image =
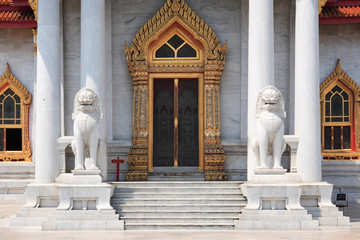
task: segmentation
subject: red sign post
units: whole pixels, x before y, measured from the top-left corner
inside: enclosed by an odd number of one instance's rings
[[[119,181],[119,177],[120,163],[124,163],[124,160],[123,159],[119,159],[119,157],[116,158],[118,159],[112,159],[111,161],[112,163],[116,163],[117,165],[116,182],[117,181]]]

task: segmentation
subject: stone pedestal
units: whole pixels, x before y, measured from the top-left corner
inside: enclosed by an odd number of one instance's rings
[[[301,190],[302,188],[300,204],[313,216],[313,219],[318,220],[320,226],[350,226],[350,217],[343,216],[343,212],[338,210],[336,206],[332,204],[331,199],[333,185],[325,182],[319,182],[315,183],[311,183],[301,184]]]
[[[235,229],[240,230],[311,230],[318,229],[320,223],[316,220],[313,220],[311,215],[301,206],[300,202],[302,190],[301,185],[298,183],[300,179],[297,174],[285,174],[286,171],[269,169],[263,169],[261,170],[254,170],[255,174],[254,179],[256,181],[246,183],[241,185],[242,192],[248,201],[244,211],[239,216],[239,220],[235,220]]]
[[[332,185],[324,182],[310,183],[303,183],[294,180],[299,179],[298,174],[259,174],[258,171],[255,175],[256,182],[249,182],[241,185],[242,192],[248,201],[244,211],[239,216],[239,220],[235,220],[235,228],[238,230],[311,230],[318,229],[319,226],[349,226],[350,222],[349,217],[345,217],[331,201]]]
[[[115,186],[105,183],[103,183],[100,174],[100,170],[79,170],[77,171],[73,171],[73,174],[62,174],[55,180],[58,184],[59,204],[54,213],[48,220],[42,224],[42,229],[47,230],[124,230],[124,220],[119,220],[119,216],[110,204],[110,200],[113,195]]]

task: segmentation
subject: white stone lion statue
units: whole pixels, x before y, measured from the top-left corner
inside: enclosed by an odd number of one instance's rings
[[[261,90],[258,96],[256,107],[257,129],[257,137],[252,142],[252,147],[257,159],[257,168],[264,169],[283,169],[281,165],[281,157],[286,147],[286,143],[283,139],[284,129],[284,125],[283,121],[286,117],[286,113],[284,107],[284,101],[281,92],[276,88],[272,86],[267,86]]]
[[[74,101],[74,111],[72,115],[72,119],[74,120],[74,139],[71,144],[75,157],[75,170],[85,170],[85,158],[90,157],[90,166],[88,170],[98,170],[97,161],[100,155],[101,148],[102,142],[100,138],[99,131],[99,120],[102,119],[102,116],[99,98],[96,93],[92,90],[87,88],[82,88],[76,95]]]

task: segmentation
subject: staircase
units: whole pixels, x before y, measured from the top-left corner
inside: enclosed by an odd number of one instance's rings
[[[125,230],[148,229],[209,229],[234,230],[234,220],[238,219],[241,211],[246,205],[246,200],[243,196],[239,187],[242,182],[237,182],[233,181],[223,182],[188,181],[184,182],[113,182],[116,187],[114,195],[111,200],[111,204],[117,211],[120,215],[120,219],[125,221]]]

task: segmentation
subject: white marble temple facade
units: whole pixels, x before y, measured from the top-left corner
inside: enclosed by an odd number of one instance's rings
[[[227,41],[228,47],[225,69],[221,78],[221,93],[220,97],[221,111],[221,131],[223,144],[227,157],[225,168],[231,179],[246,180],[247,155],[248,75],[249,0],[240,1],[236,0],[186,0],[187,4],[211,27],[222,42]],[[133,99],[132,80],[128,70],[124,52],[124,42],[131,43],[138,30],[164,5],[164,0],[106,0],[105,61],[107,91],[106,100],[107,110],[108,172],[109,180],[115,180],[116,165],[109,162],[118,155],[124,159],[131,145]],[[294,81],[295,71],[294,67],[295,51],[295,0],[274,0],[274,76],[275,86],[280,89],[284,97],[288,117],[285,121],[285,135],[294,134]],[[71,136],[73,132],[73,122],[71,118],[75,94],[81,87],[81,0],[62,0],[62,30],[61,39],[63,48],[61,61],[64,93],[63,136]],[[341,59],[342,67],[355,82],[360,84],[360,24],[348,24],[344,25],[319,25],[320,54],[320,83],[324,81],[335,67],[337,58]],[[6,63],[9,63],[13,73],[34,97],[36,89],[35,77],[36,59],[33,55],[33,38],[31,30],[15,29],[0,29],[0,74],[4,71]],[[357,163],[323,162],[323,179],[334,184],[337,189],[344,187],[355,194],[359,184],[359,172],[352,169],[359,167]],[[30,109],[30,125],[32,149],[37,142],[33,133],[35,125],[34,111],[35,107],[35,100]],[[289,166],[289,153],[285,152],[282,160],[284,166]],[[127,167],[124,163],[120,178],[124,180]],[[67,152],[68,159],[72,159],[71,152]],[[32,159],[36,162],[36,156]],[[337,172],[341,172],[341,178]]]

